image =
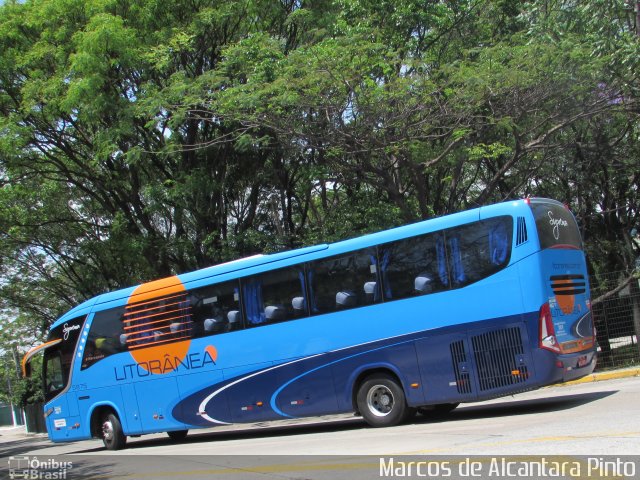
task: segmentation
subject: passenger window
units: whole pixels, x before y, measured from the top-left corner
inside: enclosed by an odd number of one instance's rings
[[[304,280],[304,270],[298,266],[290,268],[285,268],[250,277],[243,281],[243,301],[248,327],[290,320],[307,316]]]
[[[242,323],[240,311],[239,286],[238,281],[231,281],[196,289],[191,291],[191,300],[194,324],[194,337],[208,336],[237,330],[242,328]]]
[[[126,350],[126,336],[124,333],[122,321],[125,309],[124,307],[120,307],[102,311],[95,313],[84,350],[84,354],[82,362],[81,369],[85,369],[99,361],[113,354]]]
[[[378,280],[378,263],[375,249],[371,248],[310,263],[308,275],[311,302],[310,307],[312,314],[322,314],[376,303],[381,301],[381,291]]]
[[[513,223],[512,217],[504,216],[478,222],[449,230],[446,234],[449,253],[449,259],[453,287],[461,287],[480,280],[497,272],[506,266],[509,262],[511,250]]]
[[[384,245],[379,248],[380,266],[385,300],[394,300],[441,291],[447,289],[449,277],[444,252],[442,234],[431,234],[410,238]]]

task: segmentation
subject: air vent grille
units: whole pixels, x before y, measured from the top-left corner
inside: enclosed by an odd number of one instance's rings
[[[528,241],[528,236],[527,231],[526,222],[524,217],[518,217],[517,220],[516,243],[516,247]]]
[[[472,337],[473,352],[478,372],[479,387],[482,391],[502,388],[527,381],[528,376],[528,370],[524,360],[524,352],[520,329],[516,327],[493,331]]]

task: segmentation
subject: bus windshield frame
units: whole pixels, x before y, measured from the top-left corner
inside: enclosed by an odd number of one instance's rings
[[[69,387],[74,360],[74,355],[86,316],[81,316],[72,319],[52,329],[49,335],[44,352],[44,358],[42,372],[42,382],[44,390],[45,398],[47,402],[64,392]]]

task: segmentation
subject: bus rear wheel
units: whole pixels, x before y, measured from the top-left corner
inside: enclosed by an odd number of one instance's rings
[[[125,447],[127,439],[123,432],[119,418],[113,413],[108,413],[103,417],[102,424],[102,437],[105,447],[109,450],[119,450]]]
[[[375,374],[365,379],[360,386],[357,393],[356,400],[358,410],[366,422],[373,427],[384,427],[397,425],[405,419],[410,411],[407,406],[404,391],[395,378],[387,374]]]

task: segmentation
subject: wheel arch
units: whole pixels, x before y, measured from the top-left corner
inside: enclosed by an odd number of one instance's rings
[[[89,412],[88,419],[88,423],[90,427],[90,435],[94,438],[101,438],[101,419],[108,413],[112,413],[116,415],[120,421],[123,430],[126,435],[127,429],[126,420],[117,406],[111,402],[102,402],[92,406]]]

